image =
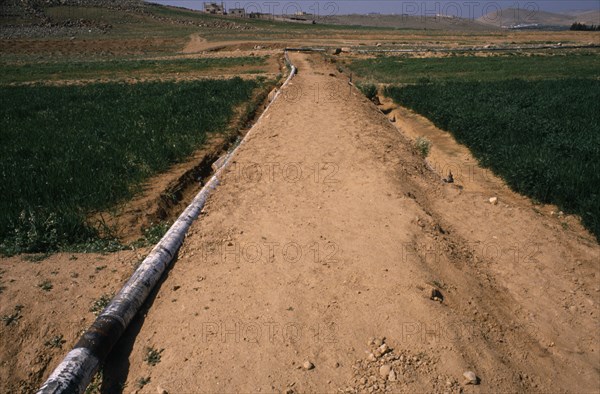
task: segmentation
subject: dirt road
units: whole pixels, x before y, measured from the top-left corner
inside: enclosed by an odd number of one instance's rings
[[[448,185],[413,150],[409,139],[329,65],[316,55],[291,54],[300,72],[256,127],[188,235],[178,259],[144,314],[133,323],[104,369],[105,387],[152,393],[163,388],[171,393],[204,392],[335,392],[347,389],[368,392],[527,392],[595,392],[600,385],[598,319],[600,296],[598,272],[599,250],[597,243],[581,231],[563,231],[546,216],[536,213],[528,200],[514,194],[491,175],[483,181],[465,176]],[[462,374],[469,369],[477,374],[480,385],[464,385]],[[160,361],[152,367],[145,359],[148,347],[160,351]],[[432,286],[440,290],[442,302],[430,299]],[[382,341],[389,346],[382,355],[375,350]],[[497,206],[487,201],[490,196],[499,196]],[[398,123],[409,129],[410,117]]]

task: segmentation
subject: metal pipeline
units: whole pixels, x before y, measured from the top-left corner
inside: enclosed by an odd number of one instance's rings
[[[220,159],[221,164],[210,179],[178,218],[173,225],[136,270],[130,278],[90,327],[80,338],[74,347],[54,370],[39,390],[37,394],[83,393],[99,368],[160,279],[172,261],[183,242],[185,234],[204,206],[209,194],[218,186],[220,177],[234,155],[282,91],[278,90],[274,97],[254,125],[236,147]],[[296,68],[290,61],[286,50],[284,54],[287,63],[291,68],[290,73],[281,88],[285,87],[296,73]]]

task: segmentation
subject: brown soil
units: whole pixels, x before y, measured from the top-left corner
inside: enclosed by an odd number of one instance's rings
[[[44,379],[96,318],[90,310],[103,295],[111,296],[118,291],[147,253],[147,248],[107,255],[95,254],[75,254],[61,253],[50,256],[34,255],[0,259],[0,339],[0,393],[35,393]],[[46,281],[50,282],[44,291],[40,286]]]
[[[533,206],[529,200],[510,191],[501,181],[479,168],[467,151],[424,119],[400,108],[386,116],[396,116],[395,125],[318,55],[291,54],[300,72],[251,133],[188,235],[176,263],[113,352],[104,369],[103,390],[154,393],[159,388],[172,392],[333,392],[340,389],[352,392],[596,392],[600,384],[598,319],[600,246],[572,217],[557,219],[547,214],[551,207]],[[0,392],[28,390],[40,384],[92,320],[88,305],[102,293],[116,290],[138,257],[128,252],[105,257],[107,268],[95,273],[95,256],[88,255],[75,262],[60,254],[38,263],[40,275],[34,276],[30,265],[19,258],[1,259],[0,315],[12,314],[16,304],[24,304],[19,322],[0,326]],[[412,137],[426,134],[435,144],[427,163],[412,149]],[[163,349],[160,362],[153,367],[144,361],[148,347]],[[63,351],[43,345],[49,336],[64,334]],[[477,374],[480,385],[464,385],[462,374],[469,369]],[[388,364],[397,376],[394,382],[379,376],[381,365]],[[455,185],[440,181],[448,168],[457,168]],[[35,286],[49,278],[55,286],[47,293]],[[390,349],[378,355],[375,342],[383,339]],[[77,286],[72,285],[71,269],[80,273]],[[439,289],[441,300],[431,300],[431,288]],[[150,378],[149,383],[138,389],[139,378]],[[498,205],[489,204],[489,197],[498,197]],[[306,360],[315,365],[311,370],[302,366]]]

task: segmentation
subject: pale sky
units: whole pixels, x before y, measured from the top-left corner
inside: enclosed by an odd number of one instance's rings
[[[395,0],[341,0],[260,0],[256,1],[244,0],[223,0],[226,9],[243,7],[250,11],[279,14],[291,14],[298,10],[324,16],[334,14],[367,13],[374,12],[385,14],[434,15],[438,14],[455,15],[467,18],[478,18],[485,14],[504,8],[520,8],[532,11],[541,10],[555,12],[578,10],[600,10],[600,0],[573,0],[569,1],[547,0],[536,1],[502,0],[497,1],[453,0],[417,0],[413,1]],[[155,0],[156,3],[196,9],[202,9],[204,0]]]

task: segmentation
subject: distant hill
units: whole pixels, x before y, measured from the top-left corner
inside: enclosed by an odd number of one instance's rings
[[[600,10],[595,10],[591,11],[574,11],[567,13],[577,19],[577,22],[584,23],[588,25],[600,25]]]
[[[370,15],[354,14],[348,15],[338,15],[318,18],[316,23],[326,24],[360,26],[379,27],[409,29],[448,30],[456,30],[479,31],[494,29],[495,27],[491,25],[482,23],[478,21],[459,18],[448,16],[433,16],[423,17],[419,16],[399,15],[369,14]]]
[[[498,27],[511,27],[521,25],[532,25],[569,27],[576,22],[584,23],[589,25],[594,24],[599,24],[600,11],[591,11],[575,12],[568,14],[561,14],[542,11],[530,11],[523,9],[508,8],[499,11],[495,11],[487,14],[478,19],[480,23]]]

